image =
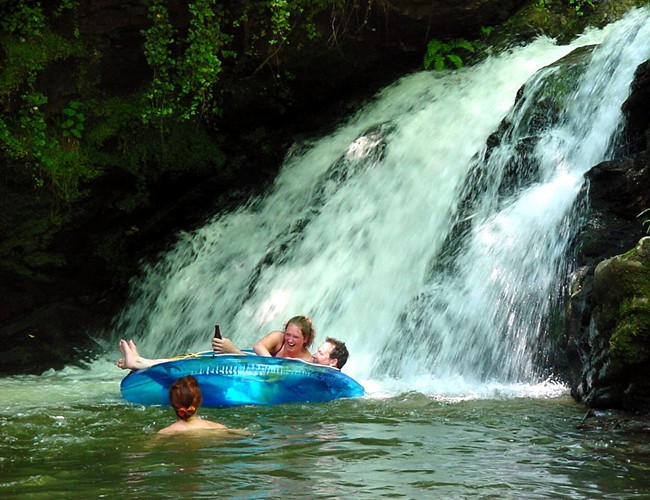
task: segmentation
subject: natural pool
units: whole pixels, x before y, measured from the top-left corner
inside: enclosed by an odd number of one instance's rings
[[[298,404],[264,407],[202,408],[200,415],[251,432],[251,436],[215,436],[156,438],[156,431],[174,420],[171,408],[135,406],[120,399],[118,383],[121,375],[108,365],[105,370],[70,369],[37,377],[13,377],[0,380],[0,498],[174,498],[187,495],[210,498],[488,498],[647,498],[650,494],[650,444],[643,426],[613,425],[606,415],[582,421],[586,411],[565,394],[549,391],[546,395],[532,396],[503,395],[494,390],[490,398],[444,400],[414,392],[388,396],[370,395],[360,399],[313,404]]]

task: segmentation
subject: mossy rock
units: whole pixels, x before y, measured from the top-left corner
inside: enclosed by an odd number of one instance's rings
[[[538,0],[529,3],[527,7],[523,8],[507,21],[494,30],[491,40],[498,46],[505,40],[507,45],[518,42],[524,42],[539,35],[543,35],[557,39],[559,43],[567,43],[582,32],[589,26],[602,27],[623,17],[633,7],[644,5],[645,0],[601,0],[590,5],[586,2],[569,2],[565,0]]]
[[[615,358],[619,358],[627,364],[633,364],[646,360],[650,355],[650,300],[645,297],[634,297],[623,302],[620,307],[618,321],[612,333],[610,343],[611,355]]]
[[[594,279],[594,298],[597,304],[596,319],[598,329],[601,333],[610,335],[610,355],[624,364],[632,364],[642,362],[650,357],[650,237],[642,238],[636,247],[627,253],[601,262],[596,268]]]

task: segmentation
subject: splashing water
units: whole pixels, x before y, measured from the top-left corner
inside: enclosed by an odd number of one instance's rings
[[[181,235],[177,244],[134,283],[132,302],[116,320],[118,337],[136,339],[143,354],[155,357],[208,348],[212,324],[219,323],[224,334],[244,348],[297,313],[312,316],[317,328],[317,344],[329,335],[345,340],[352,354],[345,370],[371,388],[419,389],[423,392],[462,397],[480,391],[531,392],[530,385],[541,382],[534,357],[547,327],[549,310],[567,267],[567,247],[575,229],[575,204],[586,170],[610,155],[621,123],[620,107],[627,96],[635,68],[650,56],[648,9],[633,10],[624,20],[562,47],[545,38],[453,73],[420,72],[407,77],[381,92],[374,101],[330,136],[295,145],[270,193],[227,215],[213,219],[194,233]],[[538,108],[558,69],[548,66],[579,47],[598,44],[555,120],[540,123]],[[485,147],[503,119],[507,125],[495,146]],[[516,92],[526,83],[525,91],[515,105]],[[558,388],[549,383],[549,394]]]

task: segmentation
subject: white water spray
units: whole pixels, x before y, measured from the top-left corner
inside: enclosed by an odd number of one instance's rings
[[[546,38],[454,73],[419,72],[380,92],[375,101],[326,138],[294,146],[270,194],[181,238],[176,245],[134,285],[132,303],[117,320],[119,337],[136,339],[143,354],[155,357],[208,348],[212,324],[219,323],[223,332],[243,348],[298,313],[312,316],[317,327],[317,344],[329,335],[345,340],[352,354],[345,371],[370,385],[390,375],[402,389],[413,388],[413,379],[426,380],[422,392],[461,392],[495,380],[499,383],[537,382],[534,361],[536,341],[543,336],[549,305],[563,271],[568,240],[571,234],[570,216],[586,170],[608,156],[619,126],[620,111],[636,66],[650,56],[648,10],[636,10],[623,21],[561,47]],[[541,69],[581,46],[600,43],[561,120],[542,131],[528,158],[517,157],[516,144],[530,132],[529,113],[538,89],[537,78],[528,82],[526,95],[513,111],[517,90]],[[486,141],[506,116],[512,125],[502,142],[487,154]],[[526,161],[535,165],[529,176],[505,183],[508,166],[525,169]],[[456,240],[449,235],[462,223],[468,223]],[[436,262],[451,247],[448,266]],[[477,177],[491,181],[471,185]],[[471,198],[470,211],[461,205]]]

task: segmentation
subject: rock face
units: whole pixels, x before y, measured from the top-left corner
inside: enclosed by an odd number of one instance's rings
[[[647,111],[650,104],[650,61],[646,61],[644,64],[640,65],[637,71],[632,93],[624,105],[623,110],[627,116],[626,135],[626,141],[631,152],[635,153],[637,152],[646,151],[650,142],[650,115]],[[644,201],[648,202],[647,197]]]
[[[574,389],[574,395],[589,406],[597,408],[615,408],[632,411],[650,411],[650,380],[647,376],[650,365],[650,236],[641,239],[634,249],[625,254],[602,261],[595,269],[592,294],[593,308],[588,340],[589,350],[581,381]]]
[[[574,339],[581,362],[581,371],[571,391],[575,398],[591,407],[621,409],[631,411],[650,411],[650,386],[646,376],[650,360],[650,238],[643,237],[645,232],[638,214],[650,206],[650,156],[648,150],[648,127],[650,119],[646,111],[650,105],[650,63],[644,63],[637,71],[631,95],[623,106],[628,118],[625,134],[631,155],[595,166],[588,174],[591,214],[581,238],[579,261],[581,267],[576,275],[577,289],[570,302],[569,330]]]

